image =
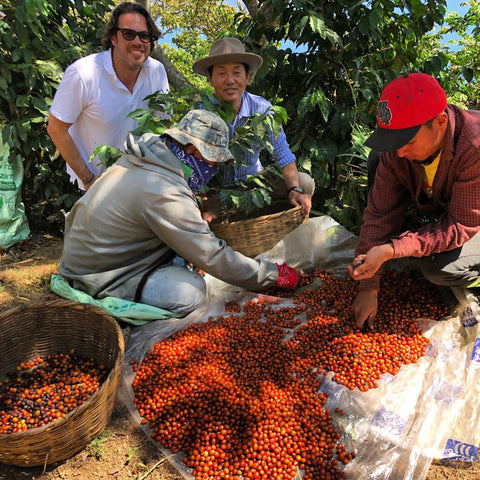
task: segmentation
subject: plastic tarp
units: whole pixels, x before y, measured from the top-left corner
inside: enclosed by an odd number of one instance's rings
[[[341,435],[340,442],[349,449],[354,449],[358,454],[345,468],[348,478],[359,480],[425,480],[432,459],[477,461],[480,442],[480,411],[478,407],[480,396],[480,308],[476,300],[462,289],[453,289],[457,302],[456,308],[445,322],[419,318],[421,328],[430,340],[426,355],[415,364],[404,365],[396,376],[384,374],[378,388],[363,392],[349,389],[332,381],[330,376],[324,377],[319,391],[330,393],[325,408],[344,410],[345,415],[334,420]],[[277,262],[286,262],[300,269],[324,268],[339,276],[346,276],[346,266],[352,259],[357,239],[328,216],[311,219],[298,228],[261,257]],[[225,314],[224,303],[234,299],[240,304],[259,295],[236,288],[207,276],[208,302],[201,310],[193,312],[185,318],[154,321],[146,325],[132,329],[128,344],[119,395],[131,414],[149,437],[151,432],[148,427],[140,424],[140,417],[133,403],[134,394],[131,384],[135,375],[130,364],[131,360],[141,362],[149,348],[155,343],[194,323]],[[194,479],[181,460],[182,454],[173,454],[157,444],[159,448],[185,479]],[[289,299],[281,299],[279,307],[288,306]],[[301,471],[295,477],[301,479]]]

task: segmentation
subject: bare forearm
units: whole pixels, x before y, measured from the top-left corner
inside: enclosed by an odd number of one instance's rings
[[[296,206],[301,205],[303,213],[307,217],[309,213],[311,208],[311,196],[304,193],[300,193],[296,191],[289,191],[291,187],[300,186],[299,179],[298,171],[294,162],[292,162],[284,167],[282,170],[282,174],[284,178],[288,193],[288,198],[291,204]]]
[[[70,125],[51,116],[49,120],[47,131],[55,145],[58,151],[65,161],[72,169],[79,178],[85,183],[91,179],[92,173],[78,151],[78,149],[68,131]]]
[[[297,170],[295,162],[293,162],[289,164],[282,168],[282,175],[284,179],[287,189],[288,189],[293,186],[298,186],[299,184],[298,170]]]

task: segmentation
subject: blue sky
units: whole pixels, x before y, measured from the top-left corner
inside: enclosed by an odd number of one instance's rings
[[[447,7],[449,11],[455,11],[459,13],[463,13],[467,11],[467,7],[462,7],[460,4],[466,0],[447,0]],[[237,6],[237,0],[226,0],[226,3],[232,6]]]
[[[467,13],[468,8],[460,4],[466,1],[464,0],[447,0],[447,11],[455,11],[461,15]],[[448,44],[449,40],[455,39],[455,35],[448,35],[444,37],[445,43],[449,45],[451,49],[456,49],[456,47]],[[225,0],[227,4],[233,6],[237,6],[237,0]],[[171,35],[162,38],[161,42],[169,43],[171,40]],[[241,1],[239,2],[243,5]]]
[[[455,11],[459,13],[464,13],[467,11],[467,7],[459,5],[465,1],[463,0],[447,0],[447,7],[449,11]]]
[[[466,1],[464,0],[447,0],[447,11],[455,11],[461,15],[466,13],[468,8],[460,4]],[[445,42],[452,50],[456,50],[458,47],[450,45],[447,41],[455,39],[455,35],[450,34],[444,37]],[[226,0],[226,3],[232,6],[237,6],[237,0]]]
[[[468,8],[468,7],[460,5],[466,0],[447,0],[447,10],[451,12],[456,11],[459,15],[463,15],[467,12]],[[447,42],[456,38],[459,38],[455,35],[450,34],[445,36],[444,37],[444,41],[452,50],[456,50],[459,48],[451,45]]]

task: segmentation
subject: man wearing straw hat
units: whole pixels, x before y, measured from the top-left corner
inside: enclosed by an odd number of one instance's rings
[[[300,278],[296,270],[286,265],[277,265],[267,261],[248,258],[227,246],[224,240],[217,239],[201,215],[195,193],[217,173],[220,164],[234,159],[228,148],[228,128],[224,121],[214,113],[204,110],[192,110],[185,115],[177,126],[166,130],[164,135],[144,134],[139,138],[129,135],[125,145],[125,154],[97,180],[81,199],[73,207],[66,220],[64,248],[59,271],[73,288],[80,290],[95,298],[115,297],[155,306],[179,315],[186,315],[204,303],[206,298],[206,285],[202,276],[186,268],[175,266],[173,260],[177,254],[211,275],[231,284],[248,289],[261,290],[275,285],[287,289],[295,288]]]
[[[251,115],[255,113],[263,114],[271,108],[271,103],[262,97],[246,92],[246,87],[251,81],[255,73],[263,62],[262,58],[258,55],[246,52],[241,42],[235,38],[224,38],[213,42],[208,56],[197,61],[193,65],[194,72],[207,77],[220,101],[231,104],[237,113],[234,120],[229,126],[231,139],[236,128],[242,126]],[[314,181],[308,174],[298,172],[295,162],[295,158],[288,145],[283,128],[277,140],[272,136],[272,143],[274,147],[273,156],[274,161],[281,169],[284,181],[276,182],[274,186],[275,197],[287,197],[291,204],[296,206],[301,204],[304,215],[308,215],[311,207],[311,197],[314,191]],[[252,146],[252,152],[244,151],[245,166],[235,167],[234,178],[225,180],[237,181],[260,172],[263,168],[259,158],[262,147]]]

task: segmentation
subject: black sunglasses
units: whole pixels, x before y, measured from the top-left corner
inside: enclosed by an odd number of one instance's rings
[[[117,30],[121,32],[123,38],[127,41],[132,41],[138,35],[139,39],[144,43],[148,43],[153,40],[156,40],[155,36],[152,35],[148,32],[144,31],[138,32],[134,30],[126,28],[117,28]]]

